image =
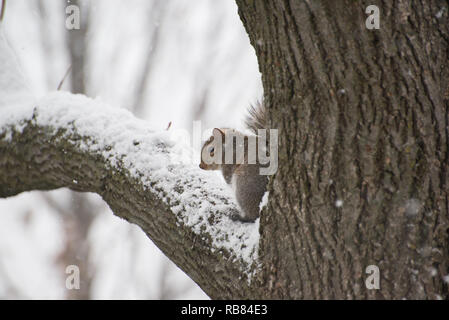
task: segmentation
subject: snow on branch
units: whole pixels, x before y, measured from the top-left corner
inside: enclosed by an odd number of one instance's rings
[[[0,86],[0,197],[6,197],[30,190],[47,190],[60,187],[69,187],[75,190],[95,192],[102,196],[115,214],[139,225],[157,245],[204,289],[215,284],[200,283],[214,277],[201,276],[202,268],[212,268],[208,272],[217,274],[222,271],[224,277],[234,273],[236,280],[243,276],[249,279],[256,268],[259,235],[258,223],[243,223],[231,220],[230,216],[238,210],[231,192],[216,173],[201,170],[193,160],[194,152],[191,147],[173,136],[170,130],[158,132],[151,130],[146,122],[136,118],[127,110],[110,107],[101,102],[84,96],[61,92],[51,93],[39,99],[31,98],[12,53],[0,28],[0,61],[1,67]]]
[[[214,172],[203,171],[193,161],[193,150],[181,141],[176,141],[170,131],[155,132],[148,128],[146,122],[135,118],[128,110],[110,107],[87,97],[63,92],[54,92],[37,101],[2,108],[2,117],[0,121],[0,139],[13,144],[13,136],[20,135],[28,125],[46,130],[50,144],[52,137],[63,139],[81,152],[99,155],[104,159],[110,170],[125,170],[133,178],[138,179],[145,189],[155,195],[170,208],[180,224],[188,226],[196,233],[201,234],[205,232],[212,237],[212,249],[226,248],[248,262],[252,261],[256,252],[258,236],[257,224],[232,221],[230,217],[237,209],[232,194],[228,188]],[[60,137],[60,131],[65,133]]]

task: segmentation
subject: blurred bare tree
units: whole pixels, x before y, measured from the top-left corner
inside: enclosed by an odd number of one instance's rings
[[[169,4],[169,0],[164,1],[152,1],[147,9],[150,19],[146,20],[147,24],[145,28],[150,35],[146,44],[145,51],[145,56],[146,56],[144,65],[140,72],[136,77],[137,81],[136,90],[134,94],[134,100],[131,106],[131,112],[137,116],[142,117],[144,109],[149,107],[148,105],[144,105],[145,99],[145,95],[151,78],[153,63],[154,65],[155,58],[160,42],[160,33],[165,20],[165,14],[167,7]],[[159,21],[156,23],[153,21]]]
[[[68,265],[78,265],[80,272],[80,290],[67,290],[67,299],[90,299],[92,283],[95,273],[95,266],[89,262],[90,248],[88,237],[89,231],[96,215],[104,206],[103,202],[91,200],[86,194],[70,191],[70,201],[61,205],[51,194],[47,193],[42,194],[48,205],[58,212],[62,218],[65,238],[63,249],[58,257],[57,262],[61,267],[63,274]]]
[[[87,236],[96,215],[104,206],[101,202],[93,200],[84,194],[70,191],[70,201],[62,205],[54,199],[54,195],[46,193],[42,194],[48,205],[61,215],[65,238],[63,250],[58,257],[57,262],[64,274],[67,265],[77,265],[80,270],[80,290],[67,290],[67,299],[90,299],[92,283],[94,276],[94,267],[89,262],[90,247]],[[66,51],[70,59],[70,92],[86,94],[86,80],[88,52],[87,48],[88,42],[87,36],[89,28],[90,6],[86,1],[71,0],[70,4],[78,6],[81,10],[80,29],[66,30]],[[45,1],[38,1],[39,22],[42,32],[41,40],[44,52],[50,54],[54,47],[50,42],[48,21],[50,10],[59,10],[58,6]],[[58,82],[47,72],[47,82],[50,86]],[[47,66],[51,65],[47,58],[45,62]]]
[[[86,78],[88,70],[85,62],[88,60],[88,52],[87,48],[88,44],[88,40],[87,35],[89,30],[90,8],[90,3],[85,1],[71,0],[70,3],[80,8],[80,28],[78,29],[67,30],[67,49],[70,57],[71,67],[71,92],[76,93],[87,94],[86,85]]]

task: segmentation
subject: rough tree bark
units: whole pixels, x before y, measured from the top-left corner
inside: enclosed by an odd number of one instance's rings
[[[449,192],[448,188],[449,168],[449,94],[447,66],[449,47],[448,1],[337,1],[237,0],[240,15],[258,57],[272,127],[279,129],[279,169],[269,182],[270,198],[260,218],[259,270],[248,282],[240,262],[229,258],[227,250],[211,251],[211,242],[206,232],[200,237],[178,221],[166,202],[147,190],[123,168],[111,170],[98,154],[87,153],[67,142],[67,136],[52,136],[47,129],[28,123],[22,133],[15,132],[10,143],[6,145],[0,133],[0,197],[36,189],[44,190],[65,186],[81,191],[92,191],[101,194],[114,213],[139,225],[157,245],[213,298],[334,298],[338,299],[391,298],[448,298],[448,286],[444,280],[449,271]],[[367,30],[365,8],[374,3],[380,8],[381,30]],[[378,266],[380,273],[380,290],[370,290],[365,287],[366,269],[370,265]],[[223,197],[209,192],[211,205]]]
[[[261,1],[237,0],[241,17],[257,54],[272,125],[279,129],[279,169],[271,183],[269,208],[262,215],[260,225],[263,266],[259,285],[269,290],[260,292],[259,296],[279,298],[448,298],[448,287],[443,278],[449,272],[448,213],[449,110],[448,105],[449,88],[448,75],[449,26],[446,1]],[[380,30],[367,30],[365,8],[373,3],[380,8]],[[380,272],[380,290],[367,290],[365,285],[367,265],[378,265]]]

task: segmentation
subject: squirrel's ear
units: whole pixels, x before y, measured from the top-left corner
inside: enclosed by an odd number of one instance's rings
[[[225,135],[224,131],[218,128],[214,128],[213,131],[213,135],[216,135],[221,134],[223,136]]]

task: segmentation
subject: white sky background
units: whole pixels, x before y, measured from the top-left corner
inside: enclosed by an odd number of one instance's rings
[[[156,0],[169,2],[162,22],[147,9],[149,0],[96,0],[91,2],[93,18],[89,33],[88,96],[98,97],[113,106],[128,107],[132,104],[137,75],[143,64],[149,24],[159,25],[161,32],[149,83],[146,89],[144,116],[150,127],[163,130],[171,121],[173,128],[192,129],[192,105],[206,89],[208,93],[206,109],[202,116],[204,130],[209,126],[241,127],[247,106],[261,97],[262,92],[256,57],[238,15],[234,0]],[[55,261],[62,246],[63,232],[60,215],[48,206],[37,191],[6,199],[0,199],[0,298],[65,298],[65,278]],[[106,207],[96,219],[89,235],[92,247],[92,260],[97,268],[92,297],[106,299],[147,298],[158,299],[159,274],[169,268],[175,269],[143,233],[140,229],[116,217]],[[8,0],[5,22],[6,33],[14,49],[36,95],[42,95],[55,89],[68,67],[69,59],[63,50],[65,45],[65,1],[45,0],[56,7],[50,11],[49,22],[43,26],[38,17],[37,0]],[[168,285],[173,288],[175,298],[207,298],[198,287],[191,289],[191,281],[180,271],[173,271],[167,279]],[[61,203],[68,202],[66,190],[53,191]],[[67,82],[62,89],[70,88]]]

